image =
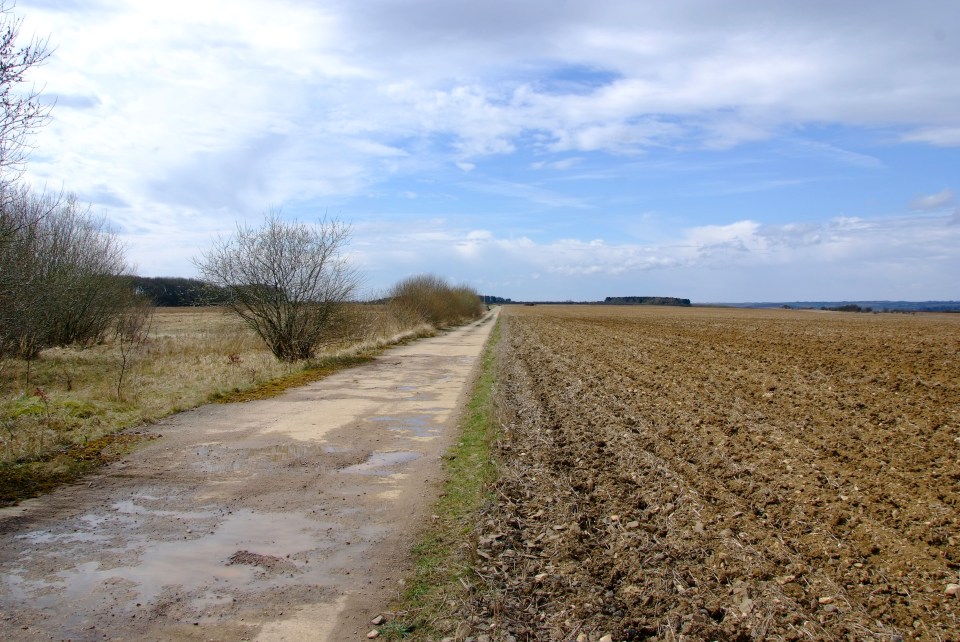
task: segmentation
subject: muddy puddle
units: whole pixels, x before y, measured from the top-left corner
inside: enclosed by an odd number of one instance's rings
[[[408,433],[416,437],[426,438],[436,436],[443,426],[437,420],[437,413],[428,411],[422,413],[398,415],[377,415],[366,419],[378,426],[395,432]]]
[[[417,460],[422,456],[422,453],[410,451],[394,451],[392,452],[375,452],[365,461],[361,463],[341,469],[341,473],[348,473],[368,475],[389,475],[396,474],[398,466]]]
[[[111,603],[111,611],[133,611],[167,597],[177,600],[183,607],[202,611],[217,603],[230,604],[236,595],[297,585],[330,583],[334,576],[350,566],[352,558],[381,536],[385,528],[371,525],[349,528],[336,520],[320,520],[296,513],[261,512],[244,508],[215,518],[204,512],[152,511],[130,500],[113,505],[113,515],[82,515],[64,532],[41,530],[21,534],[19,538],[32,544],[4,571],[3,582],[9,599],[41,609],[56,606],[66,600],[90,612],[97,612],[102,604]],[[125,522],[125,537],[110,536],[98,532],[118,516]],[[61,569],[40,577],[32,570],[38,566]],[[79,553],[85,553],[85,561],[75,563]],[[167,527],[158,533],[156,519]]]

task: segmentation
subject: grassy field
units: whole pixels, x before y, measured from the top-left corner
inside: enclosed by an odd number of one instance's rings
[[[273,394],[292,385],[302,385],[339,367],[361,361],[386,344],[431,331],[427,327],[404,328],[377,306],[357,306],[353,311],[352,332],[309,362],[286,363],[276,360],[259,338],[235,316],[217,308],[161,308],[154,313],[148,335],[142,345],[123,346],[112,340],[86,349],[50,349],[33,362],[9,359],[0,362],[0,502],[8,502],[40,492],[125,452],[137,441],[136,435],[118,435],[119,430],[150,422],[167,415],[211,401],[240,399]]]

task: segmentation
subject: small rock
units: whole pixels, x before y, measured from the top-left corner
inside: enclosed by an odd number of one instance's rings
[[[951,583],[946,585],[945,594],[953,596],[960,595],[960,584]]]
[[[383,615],[377,615],[377,616],[373,618],[370,622],[373,626],[378,626],[382,625],[385,621],[385,619]]]
[[[379,635],[379,631],[375,629],[374,629],[369,632],[368,633],[366,637],[369,639],[374,639],[378,637]]]
[[[626,527],[629,529],[635,529],[639,527],[640,526],[640,522],[636,521],[632,521],[627,523]]]
[[[825,597],[820,597],[818,600],[819,604],[824,605],[831,604],[834,602],[834,598],[829,596],[823,596]]]
[[[613,638],[612,635],[607,634],[607,635],[602,636],[599,641],[600,642],[613,642]]]
[[[576,642],[588,642],[588,638],[586,634],[584,633],[580,633],[576,639]]]

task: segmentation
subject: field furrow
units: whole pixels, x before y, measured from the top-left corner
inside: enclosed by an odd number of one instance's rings
[[[498,504],[490,510],[478,541],[480,574],[487,588],[478,594],[476,609],[520,640],[598,639],[605,632],[617,639],[883,639],[960,639],[960,599],[946,593],[960,567],[960,317],[830,314],[811,312],[569,306],[508,309],[504,315],[505,339],[500,403],[506,414]]]

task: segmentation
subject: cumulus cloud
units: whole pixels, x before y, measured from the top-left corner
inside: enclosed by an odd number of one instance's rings
[[[743,301],[745,290],[766,291],[766,300],[790,300],[856,297],[859,290],[861,298],[904,298],[922,274],[929,298],[945,297],[955,286],[947,275],[960,268],[954,248],[960,243],[960,226],[946,225],[958,215],[904,216],[873,219],[838,217],[822,223],[804,222],[769,225],[750,220],[688,228],[655,243],[614,242],[587,238],[538,239],[529,235],[505,236],[492,230],[460,228],[450,221],[436,222],[430,234],[405,232],[378,224],[375,229],[392,239],[391,244],[405,248],[405,258],[368,254],[367,266],[396,275],[423,269],[423,256],[432,257],[433,269],[452,274],[470,273],[466,267],[482,260],[485,266],[483,283],[492,293],[517,299],[558,297],[589,300],[618,293],[609,288],[633,287],[629,294],[651,294],[647,284],[660,284],[659,294],[691,297],[701,301]]]
[[[403,166],[382,164],[384,157],[409,155],[413,140],[423,141],[416,154],[452,154],[466,172],[474,157],[512,154],[524,148],[633,154],[651,146],[725,148],[764,138],[802,122],[829,122],[855,126],[901,126],[909,129],[903,139],[940,145],[960,145],[960,117],[951,106],[960,103],[960,46],[955,39],[903,38],[904,29],[934,32],[953,8],[937,2],[921,13],[894,2],[868,17],[854,4],[824,8],[817,3],[763,6],[695,1],[681,13],[657,4],[611,2],[597,8],[542,0],[449,5],[438,1],[315,4],[288,0],[268,6],[251,0],[148,4],[128,0],[96,7],[43,4],[28,12],[32,28],[55,34],[59,49],[39,80],[71,108],[56,111],[57,126],[42,134],[41,147],[50,151],[38,172],[58,177],[112,174],[113,181],[125,180],[108,159],[149,159],[144,169],[164,171],[170,163],[183,166],[185,156],[236,147],[243,140],[274,132],[293,157],[321,147],[333,154],[349,148],[359,176],[330,186],[349,195]],[[284,189],[310,189],[310,167],[295,163],[287,168]],[[68,152],[83,148],[83,164]]]
[[[425,261],[446,261],[457,270],[491,256],[498,284],[526,279],[580,287],[578,279],[684,274],[707,285],[713,271],[791,266],[810,273],[805,261],[835,265],[840,256],[871,262],[878,256],[953,256],[958,215],[941,216],[955,201],[951,190],[915,199],[912,217],[877,222],[867,217],[793,223],[738,208],[751,193],[803,186],[814,173],[798,171],[732,177],[722,172],[683,188],[682,201],[662,219],[685,220],[684,229],[659,229],[655,242],[633,243],[603,216],[611,201],[598,191],[574,189],[590,181],[638,181],[668,162],[708,177],[710,168],[690,168],[690,150],[705,151],[699,162],[785,134],[798,150],[808,132],[880,132],[889,140],[944,147],[960,146],[960,39],[930,37],[956,16],[954,2],[933,0],[921,11],[906,3],[831,3],[686,2],[680,10],[672,4],[616,0],[594,4],[545,0],[451,3],[445,0],[347,2],[212,0],[206,2],[117,0],[109,2],[40,2],[21,5],[27,31],[53,35],[57,53],[36,75],[37,84],[60,99],[50,124],[39,132],[27,179],[37,185],[63,185],[86,196],[123,227],[145,273],[189,272],[182,259],[200,239],[182,230],[196,223],[208,237],[275,204],[324,207],[349,203],[364,216],[381,210],[376,194],[395,196],[394,208],[423,207],[420,218],[403,218],[396,230],[370,215],[382,229],[358,228],[357,256],[385,279]],[[802,153],[862,171],[883,170],[885,162],[851,144],[816,141]],[[679,212],[703,192],[732,197],[710,225]],[[484,208],[505,220],[524,218],[523,227],[450,219]],[[556,211],[574,212],[602,232],[570,225],[549,232]],[[637,190],[630,205],[637,211],[665,206]],[[456,193],[436,196],[421,186],[427,179]],[[532,182],[519,174],[541,169]],[[496,160],[504,160],[499,172],[487,171]],[[417,234],[403,231],[418,225],[429,231]],[[600,167],[598,156],[619,163]],[[576,166],[577,176],[558,176]]]

